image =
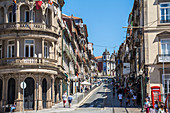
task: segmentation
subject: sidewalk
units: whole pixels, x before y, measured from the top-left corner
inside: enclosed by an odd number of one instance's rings
[[[24,111],[24,113],[54,113],[63,112],[72,111],[79,107],[82,102],[83,104],[83,101],[87,99],[96,89],[100,87],[101,86],[97,87],[91,90],[88,94],[84,93],[77,93],[73,95],[73,100],[71,108],[69,108],[69,105],[67,100],[66,106],[64,109],[63,104],[63,102],[61,102],[57,104],[56,103],[53,107],[52,105],[52,108],[47,109],[39,110],[36,112],[35,110],[33,111]],[[20,112],[13,112],[16,113],[22,113]]]

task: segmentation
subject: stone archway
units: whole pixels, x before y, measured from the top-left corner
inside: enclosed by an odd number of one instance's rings
[[[46,103],[47,99],[47,80],[44,78],[42,82],[42,96],[43,104],[43,108],[46,108],[47,107]]]
[[[35,87],[34,83],[35,83],[33,78],[29,77],[25,79],[25,82],[27,86],[24,91],[24,101],[25,101],[24,105],[25,109],[32,109],[33,111],[34,107],[34,88],[35,90],[34,85]]]
[[[10,104],[14,104],[15,96],[15,80],[12,78],[11,77],[8,81],[8,96],[7,103]]]

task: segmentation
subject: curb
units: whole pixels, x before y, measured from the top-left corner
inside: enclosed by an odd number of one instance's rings
[[[90,92],[87,96],[82,99],[84,100],[81,100],[78,104],[78,106],[80,106],[84,104],[87,100],[88,98],[89,100],[89,98],[96,90],[100,88],[103,84],[102,84],[98,87],[97,87]]]

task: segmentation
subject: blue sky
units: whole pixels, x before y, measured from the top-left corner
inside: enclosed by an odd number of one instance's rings
[[[111,54],[114,50],[118,51],[119,46],[125,39],[126,33],[126,29],[121,28],[124,26],[127,26],[127,22],[130,11],[131,12],[133,5],[133,1],[135,0],[65,0],[65,4],[63,8],[63,13],[70,16],[72,14],[77,17],[81,17],[82,18],[84,23],[87,24],[88,32],[89,36],[88,38],[89,42],[95,43],[94,44],[94,55],[97,56],[101,56],[104,51],[106,47],[98,47],[101,46],[107,46],[107,48],[110,52]],[[116,48],[112,48],[115,47],[116,45]]]

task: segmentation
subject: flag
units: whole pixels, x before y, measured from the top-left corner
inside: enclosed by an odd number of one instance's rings
[[[14,1],[12,2],[16,4],[16,0],[12,0]]]
[[[13,0],[12,12],[14,16],[15,13],[16,14],[17,7],[16,4],[16,0]]]
[[[48,0],[48,3],[51,5],[53,5],[53,1],[52,0]]]
[[[42,1],[36,1],[36,8],[38,11],[41,7],[42,3]]]

